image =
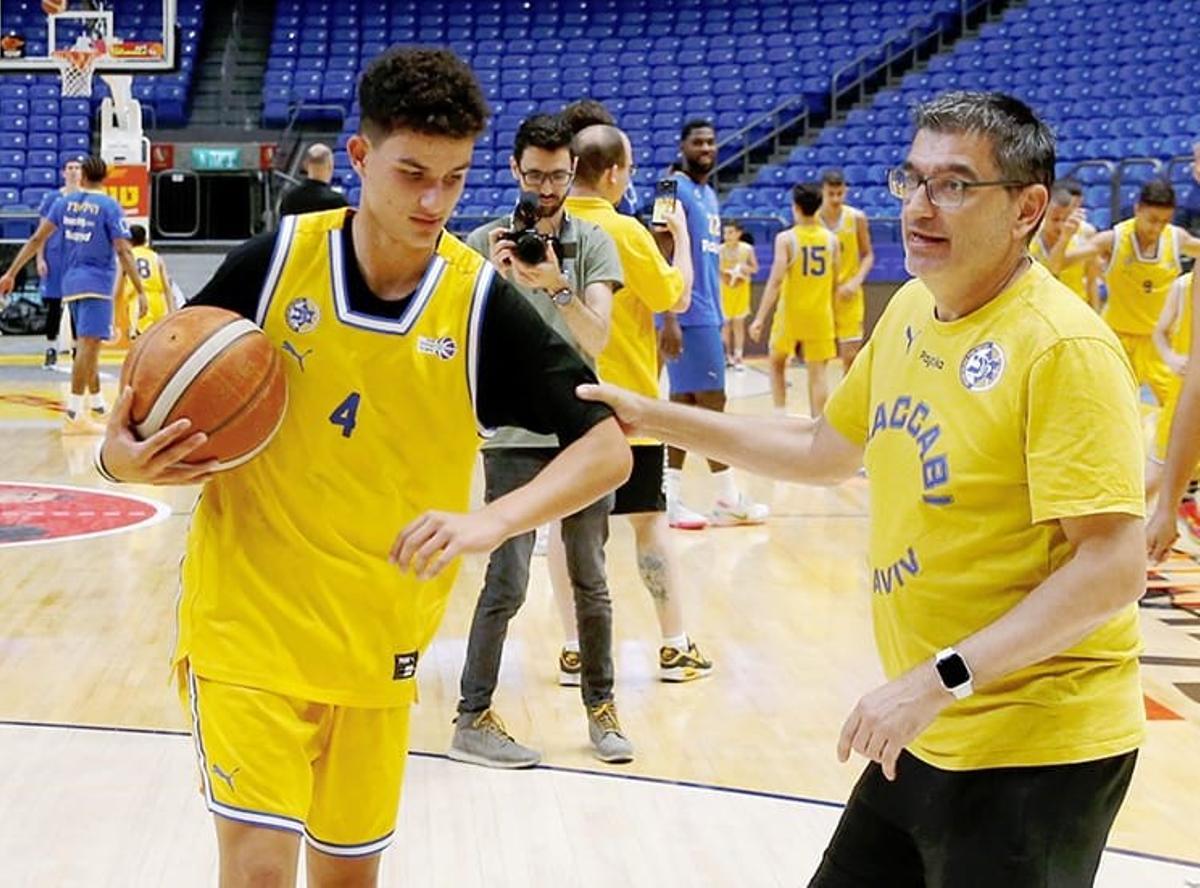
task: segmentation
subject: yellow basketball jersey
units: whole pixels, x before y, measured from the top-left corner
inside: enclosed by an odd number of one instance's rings
[[[1135,237],[1135,219],[1130,219],[1115,225],[1111,256],[1104,273],[1108,294],[1108,302],[1103,316],[1117,332],[1147,336],[1152,333],[1167,297],[1170,285],[1180,273],[1179,229],[1169,224],[1161,233],[1153,255],[1148,257],[1142,256]]]
[[[256,459],[207,482],[192,520],[184,565],[176,663],[187,657],[196,675],[304,699],[350,706],[394,706],[412,701],[418,653],[428,645],[442,616],[458,564],[432,581],[421,581],[387,563],[388,550],[401,529],[426,510],[466,511],[479,434],[474,403],[479,325],[495,269],[446,232],[403,316],[394,320],[356,313],[349,304],[341,233],[346,209],[284,217],[255,320],[281,351],[290,391],[286,415],[275,439]]]
[[[721,276],[720,287],[723,312],[726,318],[744,317],[749,312],[751,287],[747,266],[753,249],[749,244],[739,242],[734,244],[732,250],[722,243],[719,254]],[[738,265],[743,266],[743,275],[736,285],[730,286],[726,281],[726,273]]]
[[[147,296],[148,310],[146,315],[137,319],[136,327],[139,333],[144,331],[168,313],[166,285],[162,270],[160,258],[156,252],[147,246],[132,247],[135,264]],[[126,279],[124,297],[128,299],[135,317],[137,311],[136,292],[131,283]]]
[[[1181,304],[1175,323],[1171,330],[1170,342],[1172,350],[1178,354],[1186,356],[1190,353],[1193,311],[1193,302],[1195,294],[1195,276],[1193,271],[1179,278],[1178,282]]]
[[[1078,261],[1065,266],[1055,277],[1065,284],[1085,302],[1089,301],[1086,284],[1086,261]],[[1052,249],[1046,246],[1040,232],[1034,238],[1030,245],[1030,254],[1042,264],[1048,266],[1048,258]],[[1075,250],[1083,246],[1084,238],[1077,232],[1068,243],[1067,251]]]
[[[840,284],[858,273],[860,266],[860,248],[857,223],[859,212],[848,205],[844,205],[839,219],[836,225],[829,225],[822,220],[822,224],[836,236],[840,250],[839,257],[839,266],[837,283]]]
[[[835,338],[833,306],[835,284],[833,270],[837,238],[821,225],[796,225],[791,230],[790,264],[784,279],[781,298],[787,336],[796,340],[823,340]]]

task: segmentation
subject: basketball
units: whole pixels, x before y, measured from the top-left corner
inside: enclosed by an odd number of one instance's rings
[[[68,6],[68,0],[42,0],[41,7],[45,14],[50,15],[62,13],[66,11]]]
[[[181,417],[191,420],[194,429],[208,434],[208,442],[188,458],[188,463],[218,459],[222,471],[246,463],[265,448],[281,424],[287,403],[286,380],[278,352],[257,325],[233,312],[208,306],[190,308],[168,315],[135,341],[121,369],[121,390],[128,384],[134,388],[130,419],[139,438],[145,439]]]

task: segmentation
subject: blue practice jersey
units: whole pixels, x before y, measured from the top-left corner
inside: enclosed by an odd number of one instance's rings
[[[724,321],[721,307],[719,257],[722,235],[718,199],[715,191],[710,185],[699,185],[680,171],[673,176],[678,183],[678,198],[682,203],[686,214],[694,269],[694,280],[689,310],[677,316],[681,326],[720,326]]]
[[[61,197],[54,204],[47,218],[59,228],[63,236],[61,292],[65,299],[84,294],[111,298],[116,284],[117,264],[114,240],[130,238],[130,232],[121,207],[114,199],[103,193],[80,191]]]
[[[47,276],[41,280],[40,291],[43,299],[61,299],[61,285],[63,233],[61,228],[56,228],[46,241],[43,248],[43,254],[48,270]],[[50,211],[59,198],[63,196],[60,191],[56,190],[48,193],[44,196],[37,210],[39,217],[43,219],[49,218]]]

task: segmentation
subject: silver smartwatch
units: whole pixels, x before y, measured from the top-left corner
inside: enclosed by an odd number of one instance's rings
[[[554,304],[560,307],[564,307],[570,303],[574,297],[574,292],[569,286],[564,286],[549,295]]]
[[[934,664],[944,688],[948,691],[957,699],[963,699],[973,694],[973,676],[964,658],[952,647],[948,647],[937,653],[935,657]]]

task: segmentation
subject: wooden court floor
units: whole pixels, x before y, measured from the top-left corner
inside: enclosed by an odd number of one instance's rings
[[[710,680],[671,686],[656,681],[658,634],[650,602],[637,577],[630,527],[616,518],[607,560],[614,603],[618,709],[637,754],[631,766],[604,766],[591,758],[579,692],[555,684],[560,635],[542,559],[536,559],[527,603],[510,630],[495,707],[517,739],[542,749],[546,765],[531,772],[498,773],[445,760],[470,616],[485,564],[480,557],[465,560],[441,633],[422,662],[421,701],[414,711],[411,761],[396,844],[386,855],[384,884],[412,886],[654,885],[677,880],[704,887],[804,885],[863,763],[838,764],[834,752],[837,733],[850,706],[883,678],[871,642],[865,567],[865,481],[830,490],[779,484],[744,475],[744,487],[774,510],[765,527],[677,532],[689,600],[688,631],[717,665]],[[190,740],[167,674],[179,560],[196,489],[120,489],[165,505],[152,521],[124,532],[38,544],[0,544],[0,886],[195,886],[215,884],[213,831],[198,795]],[[1161,578],[1142,609],[1149,736],[1097,884],[1106,886],[1200,886],[1200,595],[1187,587],[1200,579],[1186,564]],[[35,367],[36,340],[0,355],[0,483],[0,514],[14,484],[59,484],[113,491],[90,468],[91,439],[62,439],[56,405],[66,376]],[[753,368],[730,379],[731,410],[750,414],[768,410],[765,375]],[[699,509],[712,501],[705,471],[690,460],[686,497]]]

